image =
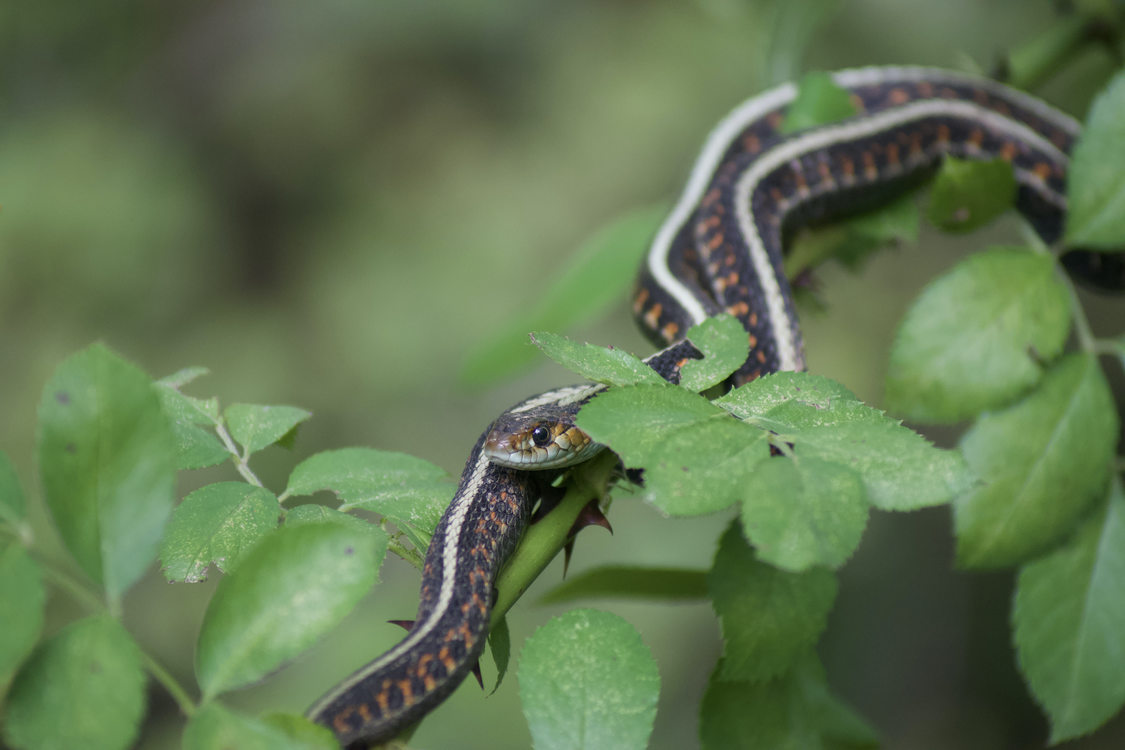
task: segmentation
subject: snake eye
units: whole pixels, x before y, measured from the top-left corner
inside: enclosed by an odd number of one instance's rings
[[[552,440],[551,432],[545,425],[537,425],[531,432],[531,439],[536,446],[541,448],[547,446]]]

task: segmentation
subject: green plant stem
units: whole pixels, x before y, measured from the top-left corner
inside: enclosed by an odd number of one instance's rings
[[[177,704],[184,715],[191,718],[198,707],[187,692],[173,676],[153,657],[142,649],[141,652],[142,660],[146,669],[155,681],[161,684]]]
[[[225,427],[221,422],[215,422],[214,426],[217,434],[224,446],[231,455],[236,467],[239,472],[248,483],[265,489],[264,485],[248,466],[248,456],[245,456],[239,452],[232,439]]]
[[[1064,278],[1070,299],[1075,330],[1079,345],[1084,352],[1095,355],[1099,353],[1098,343],[1092,332],[1088,319],[1080,302],[1075,288],[1072,282],[1064,276]]]
[[[617,457],[608,450],[572,472],[565,496],[559,504],[526,531],[513,557],[501,572],[496,582],[497,598],[491,615],[490,628],[495,626],[566,544],[575,521],[589,501],[604,495],[616,470]]]
[[[55,561],[47,558],[35,549],[28,548],[28,552],[39,565],[45,578],[53,585],[67,594],[86,608],[96,613],[108,613],[116,619],[120,620],[119,602],[106,602],[88,586],[65,570]],[[138,649],[145,667],[151,676],[163,686],[180,707],[186,716],[191,716],[197,707],[185,690],[156,659],[138,645]]]

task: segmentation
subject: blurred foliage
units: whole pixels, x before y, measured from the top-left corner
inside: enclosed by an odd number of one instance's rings
[[[516,382],[469,394],[454,378],[471,349],[526,309],[591,231],[627,210],[674,196],[704,135],[726,110],[771,82],[811,69],[887,63],[990,67],[1004,51],[1057,23],[1048,1],[754,0],[386,2],[209,1],[186,3],[88,1],[78,4],[4,3],[0,15],[0,439],[27,488],[36,487],[32,457],[36,394],[63,356],[101,337],[158,377],[193,363],[213,370],[205,391],[231,401],[296,403],[317,413],[294,447],[298,455],[359,444],[413,453],[456,471],[481,427],[508,403],[570,377],[546,367]],[[889,747],[1015,747],[1041,743],[1047,732],[1015,672],[1006,640],[1010,575],[952,575],[948,512],[935,510],[909,518],[875,516],[861,551],[847,568],[822,655],[834,687],[879,729]],[[957,242],[923,233],[925,246],[875,260],[858,281],[830,271],[822,279],[831,314],[805,317],[805,336],[813,370],[831,375],[877,404],[892,328],[923,281],[986,239]],[[301,709],[326,686],[400,637],[383,619],[408,616],[416,604],[416,575],[408,566],[387,564],[384,586],[317,650],[264,687],[239,694],[245,706]],[[695,747],[696,713],[717,648],[715,618],[706,606],[684,606],[655,620],[644,604],[612,607],[638,626],[660,665],[663,685],[653,748]],[[704,567],[726,516],[661,525],[650,510],[627,498],[614,507],[615,537],[579,540],[576,568],[606,561]],[[170,587],[153,570],[124,606],[130,629],[175,672],[186,675],[209,588]],[[488,747],[526,747],[530,740],[509,687],[487,702],[465,687],[414,737],[419,747],[464,746],[464,737],[489,737]],[[1113,60],[1091,51],[1039,92],[1080,117]],[[173,703],[154,689],[143,748],[172,747],[179,722]],[[622,302],[597,329],[597,339],[648,353]],[[554,610],[524,605],[509,618],[515,645]],[[1124,732],[1119,722],[1084,747],[1112,747]],[[65,605],[53,601],[47,616],[58,627]],[[265,454],[262,478],[280,484]],[[999,241],[1014,231],[1010,222],[988,236]],[[792,52],[811,39],[804,61]]]

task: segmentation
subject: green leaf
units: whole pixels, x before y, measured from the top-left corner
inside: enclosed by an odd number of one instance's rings
[[[175,510],[162,542],[160,557],[168,580],[193,583],[206,580],[208,568],[213,564],[224,573],[231,573],[249,550],[277,525],[280,510],[275,496],[266,489],[239,482],[224,482],[206,486],[188,495]]]
[[[1069,296],[1051,257],[1016,248],[999,248],[971,256],[925,289],[901,323],[892,351],[887,376],[887,399],[892,409],[919,421],[950,422],[972,417],[984,410],[1004,405],[1033,385],[1042,377],[1043,365],[1060,355],[1070,327]]]
[[[39,409],[38,459],[46,500],[63,541],[84,571],[103,586],[111,601],[117,599],[140,576],[155,557],[164,526],[174,503],[175,453],[171,431],[149,377],[98,343],[63,361],[45,387]]]
[[[31,651],[38,639],[43,626],[46,595],[39,566],[18,543],[0,541],[0,696],[14,673]]]
[[[686,570],[674,568],[639,567],[629,566],[604,566],[583,572],[566,580],[540,599],[542,604],[567,602],[587,598],[641,599],[652,601],[691,601],[705,599],[708,595],[705,571]]]
[[[821,750],[875,750],[879,745],[877,736],[867,723],[831,694],[819,663],[812,654],[803,657],[793,670],[773,681],[761,682],[730,681],[723,678],[724,665],[722,661],[713,673],[701,706],[700,733],[702,750]]]
[[[496,380],[520,370],[536,360],[536,351],[527,338],[528,332],[536,330],[566,330],[602,314],[610,305],[618,303],[628,292],[641,259],[667,210],[663,205],[629,212],[596,234],[583,244],[566,269],[551,276],[556,279],[544,290],[536,289],[539,295],[529,311],[512,316],[512,322],[470,355],[460,375],[464,381],[478,384]]]
[[[93,616],[69,624],[37,650],[17,676],[9,695],[3,731],[5,741],[18,748],[83,748],[87,750],[111,750],[131,747],[145,709],[145,680],[139,649],[121,625],[109,616]]]
[[[296,656],[343,618],[373,585],[385,546],[381,550],[374,535],[333,523],[281,527],[261,541],[241,563],[237,571],[221,580],[204,618],[196,654],[196,671],[205,701],[225,691],[253,683]]]
[[[209,428],[219,422],[219,408],[217,399],[213,398],[205,400],[195,398],[182,394],[172,385],[184,381],[180,372],[173,376],[157,382],[157,392],[165,413],[171,421],[178,452],[178,468],[182,470],[202,468],[219,464],[231,458],[231,454],[218,438]],[[190,370],[181,372],[190,374]]]
[[[178,391],[198,378],[206,375],[210,373],[208,368],[201,366],[192,366],[180,370],[157,381],[158,385],[165,386],[176,391]]]
[[[1085,126],[1074,148],[1068,179],[1068,208],[1065,240],[1068,245],[1119,251],[1125,248],[1125,73],[1119,72],[1094,102]]]
[[[811,72],[804,75],[799,83],[796,97],[790,105],[780,128],[780,133],[787,134],[821,125],[832,123],[854,116],[857,112],[850,93],[836,85],[830,74],[822,72]]]
[[[262,716],[261,720],[266,724],[283,732],[288,740],[299,748],[311,750],[336,750],[339,746],[332,732],[326,727],[317,724],[302,715],[287,713],[274,712]]]
[[[686,337],[704,356],[704,360],[689,360],[681,370],[680,385],[689,390],[700,392],[720,383],[737,370],[747,359],[749,348],[747,333],[737,318],[727,314],[722,314],[707,319],[688,330]]]
[[[1119,483],[1114,483],[1105,511],[1090,519],[1067,544],[1043,558],[1025,566],[1019,574],[1013,610],[1014,637],[1020,666],[1037,700],[1051,719],[1051,745],[1089,733],[1116,714],[1125,702],[1125,598],[1121,584],[1125,579],[1125,496]]]
[[[910,510],[948,502],[967,487],[970,480],[963,460],[956,452],[937,449],[920,436],[879,411],[865,405],[843,386],[821,376],[785,372],[768,375],[739,388],[714,402],[738,417],[773,433],[775,441],[791,443],[797,456],[820,459],[854,471],[864,484],[869,502],[884,510]]]
[[[617,615],[579,608],[554,618],[527,639],[518,666],[520,697],[536,750],[625,750],[645,748],[652,730],[660,684],[657,667],[649,651],[634,628]]]
[[[931,186],[927,217],[935,225],[947,231],[968,232],[983,226],[1004,212],[1013,207],[1017,190],[1017,185],[1010,162],[1000,159],[985,161],[973,160],[969,161],[947,156]]]
[[[867,522],[868,508],[865,489],[857,474],[845,466],[810,457],[799,456],[794,459],[779,457],[765,462],[750,476],[742,506],[742,521],[746,536],[755,547],[762,561],[791,572],[799,572],[818,565],[836,569],[847,560],[858,545]]]
[[[328,729],[318,726],[301,717],[273,715],[264,720],[247,717],[236,713],[216,703],[211,703],[200,708],[193,716],[184,730],[182,749],[187,750],[279,750],[330,750],[340,747]]]
[[[762,430],[729,417],[723,410],[682,388],[647,385],[613,388],[596,397],[579,412],[576,424],[596,441],[612,448],[629,467],[645,467],[644,498],[665,512],[672,515],[696,515],[721,510],[742,498],[746,479],[758,463],[769,457],[768,446]]]
[[[759,561],[743,537],[738,523],[731,525],[721,538],[713,567],[707,579],[714,609],[719,618],[723,637],[722,680],[766,681],[791,669],[813,645],[823,630],[837,591],[836,577],[828,570],[818,568],[799,573],[785,572]]]
[[[509,666],[511,649],[510,634],[506,618],[501,618],[496,626],[490,629],[487,636],[489,646],[497,671],[496,683],[489,695],[494,694],[501,684]]]
[[[26,509],[23,491],[14,467],[6,454],[0,451],[0,525],[7,525],[17,530],[22,530],[26,525]]]
[[[789,278],[795,278],[800,272],[817,266],[829,259],[837,260],[849,269],[858,270],[870,255],[888,246],[916,242],[919,234],[920,221],[917,203],[913,192],[908,192],[899,198],[877,209],[825,226],[803,230],[795,236],[785,259],[785,272]]]
[[[256,452],[283,439],[300,424],[311,416],[310,412],[291,406],[278,406],[243,404],[233,404],[225,410],[224,415],[234,439],[249,453]]]
[[[973,473],[983,481],[953,504],[958,564],[967,567],[996,567],[1020,563],[1039,554],[1069,535],[1092,502],[1105,490],[1119,428],[1114,403],[1095,356],[1068,355],[1046,373],[1038,388],[1006,410],[984,415],[962,439],[961,448]]]
[[[293,470],[284,496],[302,496],[325,490],[334,492],[342,502],[340,509],[344,511],[357,508],[381,514],[398,525],[421,552],[427,548],[429,538],[453,496],[456,486],[443,469],[427,461],[406,454],[363,448],[346,448],[316,454],[302,462]]]
[[[552,360],[590,380],[613,385],[631,385],[639,383],[666,385],[666,381],[639,358],[620,349],[607,348],[589,344],[579,344],[563,336],[548,332],[534,332],[531,340]]]

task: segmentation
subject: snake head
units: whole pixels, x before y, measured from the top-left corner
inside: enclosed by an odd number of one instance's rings
[[[505,413],[494,423],[485,439],[484,451],[492,462],[505,467],[526,470],[556,469],[582,462],[592,457],[602,446],[596,443],[584,432],[575,426],[572,417],[550,418],[533,414]]]

